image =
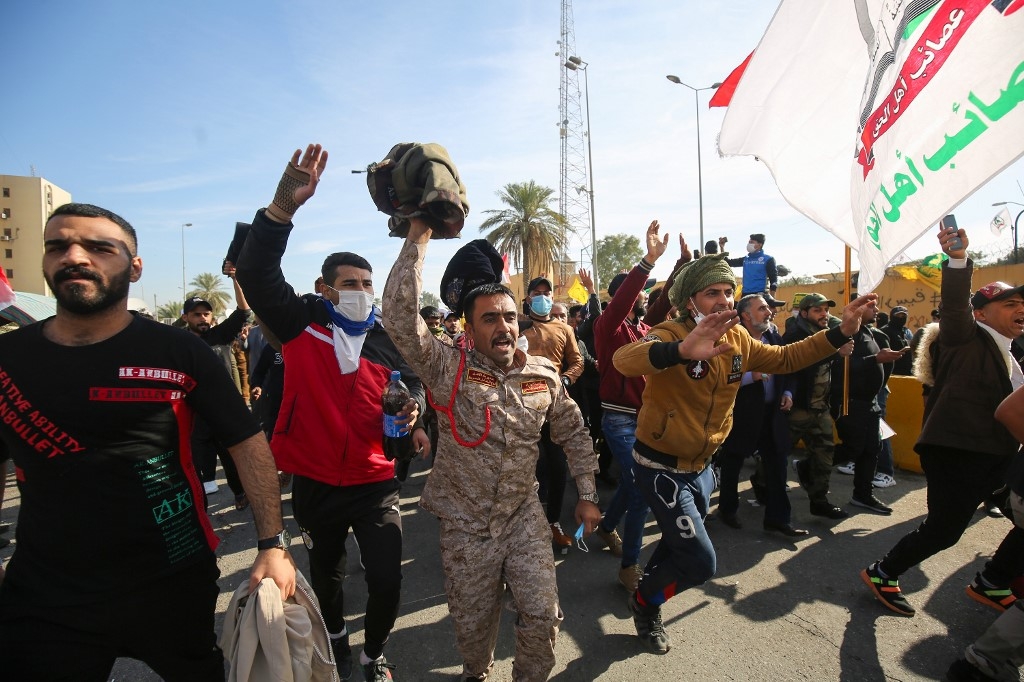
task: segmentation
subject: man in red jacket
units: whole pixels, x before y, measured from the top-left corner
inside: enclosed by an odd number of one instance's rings
[[[634,464],[632,453],[635,440],[636,418],[646,381],[644,376],[626,378],[613,366],[612,357],[618,348],[644,338],[650,328],[641,318],[646,314],[644,288],[654,283],[648,278],[656,262],[666,250],[669,235],[659,238],[660,225],[656,219],[647,227],[646,238],[647,253],[628,275],[619,273],[609,284],[608,291],[612,298],[606,309],[594,323],[594,332],[600,378],[600,394],[603,411],[602,428],[606,440],[620,468],[618,487],[596,531],[614,554],[622,557],[618,580],[629,592],[635,592],[643,571],[638,563],[649,508],[634,484],[632,472]],[[624,519],[624,538],[620,539],[615,527]]]
[[[400,596],[402,547],[399,489],[394,463],[384,456],[382,444],[383,412],[380,398],[392,370],[398,370],[415,398],[405,409],[410,424],[424,407],[422,386],[375,317],[371,266],[365,259],[351,252],[332,253],[324,261],[319,295],[297,296],[282,274],[281,261],[292,226],[292,216],[314,193],[327,160],[327,151],[310,144],[305,153],[295,152],[270,206],[257,212],[237,265],[237,276],[254,311],[281,342],[285,366],[284,394],[271,445],[280,470],[294,474],[293,507],[309,557],[312,585],[320,603],[343,680],[351,674],[352,660],[345,623],[342,583],[345,573],[347,535],[352,529],[360,546],[368,589],[365,623],[365,644],[359,660],[367,681],[393,679],[382,650],[397,617]],[[418,447],[429,446],[429,439],[420,428],[412,435]]]

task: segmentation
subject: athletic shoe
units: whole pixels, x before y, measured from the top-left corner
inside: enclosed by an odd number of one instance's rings
[[[395,669],[395,665],[387,663],[386,658],[382,655],[381,657],[369,663],[361,666],[363,671],[364,678],[366,682],[384,682],[394,679],[390,671]]]
[[[567,554],[573,543],[573,539],[562,531],[559,523],[550,524],[552,535],[552,543],[559,552],[563,554]]]
[[[595,531],[596,535],[604,541],[610,552],[616,557],[621,557],[623,554],[623,544],[621,538],[616,530],[609,531],[604,531],[599,525]]]
[[[347,632],[345,635],[339,638],[332,638],[330,641],[331,648],[335,659],[338,674],[341,680],[349,680],[351,676],[353,668],[353,660]]]
[[[880,473],[876,473],[872,481],[872,486],[875,488],[888,488],[896,485],[896,481],[892,475],[878,472]]]
[[[979,603],[993,608],[1001,612],[1005,611],[1008,608],[1016,601],[1016,597],[1013,592],[1009,587],[1004,588],[986,587],[982,581],[980,572],[966,588],[967,595]]]
[[[839,473],[847,475],[854,475],[855,471],[855,463],[851,462],[846,463],[837,466],[836,469]]]
[[[850,503],[853,506],[860,507],[881,515],[891,515],[893,509],[885,505],[873,495],[869,495],[866,499],[862,499],[855,496],[851,498]]]
[[[641,607],[637,601],[635,593],[632,593],[628,601],[630,610],[633,616],[634,623],[638,636],[646,647],[654,654],[667,654],[671,647],[663,626],[660,606]]]
[[[847,512],[825,500],[826,501],[818,503],[812,502],[810,505],[810,513],[815,516],[820,516],[835,520],[846,518],[849,516]]]
[[[860,575],[865,584],[870,588],[878,600],[885,606],[898,614],[910,617],[914,616],[916,611],[905,598],[899,587],[897,579],[883,578],[878,571],[878,561],[861,571]]]
[[[216,481],[207,481],[203,483],[204,487],[204,490],[207,495],[213,494],[219,492],[219,487]]]
[[[626,588],[629,593],[635,593],[638,588],[638,585],[643,574],[643,569],[637,564],[623,567],[619,570],[618,577],[619,582]]]
[[[991,677],[965,659],[959,659],[951,665],[946,674],[946,680],[949,682],[999,682],[996,678]]]

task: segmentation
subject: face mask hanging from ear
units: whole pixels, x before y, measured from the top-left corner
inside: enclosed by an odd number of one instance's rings
[[[696,324],[699,324],[705,317],[705,315],[699,311],[692,297],[689,298],[691,304],[693,308],[691,312],[691,316]]]

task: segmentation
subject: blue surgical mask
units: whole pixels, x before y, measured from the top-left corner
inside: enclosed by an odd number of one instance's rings
[[[535,314],[542,317],[547,316],[551,311],[553,304],[553,298],[550,296],[536,295],[531,298],[531,311]]]

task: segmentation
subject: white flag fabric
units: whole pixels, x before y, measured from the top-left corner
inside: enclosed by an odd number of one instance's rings
[[[993,233],[998,236],[1010,225],[1011,218],[1008,210],[1004,207],[992,220],[990,223],[990,228]]]
[[[861,268],[859,291],[872,291],[884,276],[885,267],[953,207],[1024,153],[1024,81],[1024,0],[783,0],[739,83],[725,115],[719,142],[720,152],[729,155],[755,155],[768,166],[784,198],[795,208],[858,251]]]

